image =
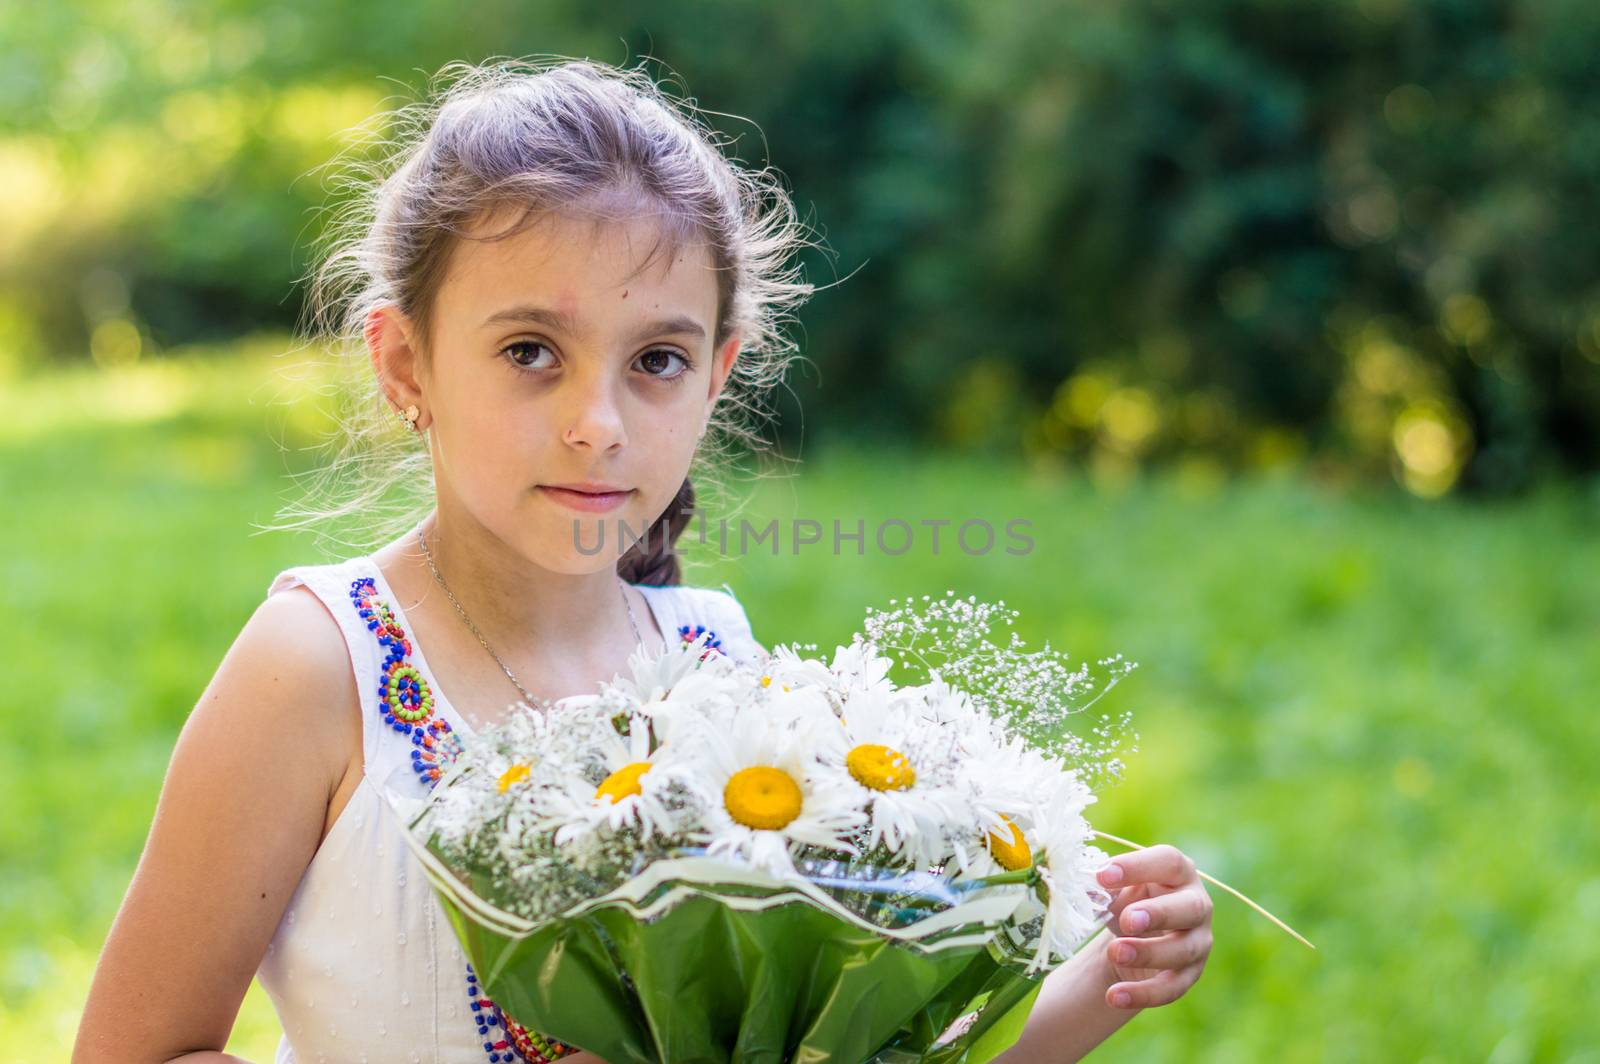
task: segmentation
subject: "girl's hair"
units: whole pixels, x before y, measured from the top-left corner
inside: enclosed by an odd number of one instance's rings
[[[314,472],[305,503],[285,507],[273,529],[306,528],[357,515],[362,524],[341,543],[367,548],[409,529],[435,490],[429,453],[400,422],[369,368],[362,328],[372,308],[391,301],[417,325],[418,357],[428,359],[435,302],[452,248],[486,212],[511,206],[515,222],[483,239],[496,240],[522,231],[550,212],[605,221],[648,215],[660,221],[663,239],[641,267],[691,241],[704,241],[716,272],[718,291],[714,346],[740,333],[741,350],[683,486],[646,536],[618,561],[618,572],[633,583],[671,584],[683,579],[673,547],[695,504],[694,481],[737,441],[761,449],[758,427],[772,415],[768,397],[798,354],[780,328],[815,289],[802,281],[794,253],[812,243],[776,171],[742,169],[723,154],[724,142],[693,104],[669,98],[648,74],[585,59],[543,58],[448,64],[433,77],[426,100],[388,111],[389,131],[376,135],[378,158],[353,161],[337,185],[354,193],[342,200],[324,234],[321,262],[314,264],[302,326],[306,343],[322,342],[361,384],[348,391],[332,462]]]

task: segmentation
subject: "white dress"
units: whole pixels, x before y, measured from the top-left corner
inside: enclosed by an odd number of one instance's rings
[[[384,789],[419,798],[432,786],[436,747],[473,733],[442,692],[390,586],[370,555],[342,562],[289,568],[273,579],[267,595],[304,583],[322,601],[343,629],[362,702],[363,778],[310,862],[266,950],[256,976],[274,1004],[284,1031],[274,1064],[334,1064],[426,1062],[430,1064],[537,1063],[564,1050],[515,1025],[481,992],[428,881],[402,838],[397,816],[383,796]],[[730,591],[699,587],[637,585],[667,639],[693,639],[706,627],[719,650],[741,660],[762,652],[741,605]],[[423,690],[432,694],[432,712],[419,720],[420,701]]]

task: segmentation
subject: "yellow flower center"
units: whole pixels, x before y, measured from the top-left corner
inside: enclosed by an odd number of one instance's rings
[[[518,763],[514,764],[501,774],[498,780],[498,789],[501,794],[505,793],[513,784],[526,780],[530,774],[530,765]]]
[[[985,832],[985,841],[989,851],[998,864],[1009,871],[1014,871],[1028,868],[1032,863],[1031,849],[1024,838],[1023,833],[1010,818],[1002,816],[1011,831],[1010,839],[1006,840],[992,830]]]
[[[724,803],[729,815],[737,822],[757,830],[779,830],[799,816],[802,810],[803,794],[798,784],[787,772],[772,766],[752,766],[734,773],[725,786]]]
[[[615,803],[628,796],[638,795],[642,792],[640,777],[652,768],[650,762],[633,762],[609,774],[596,790],[595,798],[604,797]]]
[[[761,684],[763,688],[770,687],[773,678],[769,675],[763,675],[761,679]],[[779,685],[782,690],[786,692],[790,690],[786,684]]]
[[[915,782],[916,774],[908,759],[898,751],[880,744],[862,744],[854,747],[847,754],[846,765],[851,775],[864,786],[880,791],[909,789]]]

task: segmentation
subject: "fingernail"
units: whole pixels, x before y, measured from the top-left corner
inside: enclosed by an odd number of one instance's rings
[[[1124,873],[1120,865],[1113,863],[1107,865],[1099,874],[1101,881],[1107,885],[1111,885],[1120,882],[1123,878]]]
[[[1112,999],[1114,1005],[1120,1007],[1127,1007],[1131,1002],[1131,997],[1127,991],[1118,991],[1113,994]]]
[[[1130,963],[1135,959],[1136,953],[1134,946],[1130,943],[1120,943],[1116,945],[1117,953],[1117,961],[1120,963]]]
[[[1150,914],[1143,910],[1135,910],[1128,914],[1127,923],[1130,930],[1135,932],[1144,931],[1150,926]]]

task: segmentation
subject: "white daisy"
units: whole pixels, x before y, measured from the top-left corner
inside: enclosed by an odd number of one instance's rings
[[[597,788],[584,773],[573,772],[539,795],[538,802],[544,823],[557,825],[554,840],[558,846],[582,840],[602,828],[614,833],[626,827],[636,827],[642,840],[675,832],[677,821],[667,801],[667,791],[681,775],[665,744],[652,751],[649,720],[638,713],[628,719],[629,735],[621,736],[613,726],[590,748],[605,776]]]
[[[1063,761],[1046,756],[1017,737],[1007,736],[997,724],[986,727],[976,726],[963,730],[960,769],[963,792],[968,798],[983,837],[975,841],[979,850],[988,851],[997,842],[1014,846],[1012,837],[1019,824],[1025,826],[1041,821],[1049,797],[1069,770]],[[966,862],[963,850],[957,850],[958,861],[965,871]]]
[[[446,845],[461,845],[476,835],[482,823],[503,816],[506,829],[493,839],[507,853],[528,832],[538,830],[538,818],[532,802],[551,784],[574,771],[571,746],[557,741],[558,732],[544,716],[520,706],[513,706],[505,719],[466,747],[463,756],[430,795],[430,824]]]
[[[1095,800],[1086,787],[1075,775],[1066,775],[1050,799],[1049,810],[1039,833],[1043,853],[1038,864],[1040,876],[1049,893],[1043,930],[1029,970],[1030,974],[1046,966],[1053,955],[1063,959],[1072,955],[1083,942],[1099,930],[1101,918],[1114,900],[1096,881],[1095,872],[1106,863],[1107,854],[1088,843],[1094,834],[1081,811]]]
[[[893,688],[888,674],[894,663],[892,659],[882,654],[874,643],[865,640],[858,632],[849,646],[838,646],[830,669],[836,685],[844,691]]]
[[[746,664],[727,655],[711,654],[699,659],[710,633],[703,633],[695,641],[679,643],[651,657],[639,649],[630,660],[632,677],[614,681],[604,688],[608,701],[630,712],[642,713],[650,719],[656,741],[666,742],[675,727],[699,728],[709,720],[730,716],[739,705],[750,702],[755,676]]]
[[[838,721],[826,693],[818,688],[805,686],[792,687],[768,685],[760,690],[761,700],[758,712],[792,731],[803,732],[812,739],[829,734],[837,729]]]
[[[942,864],[951,851],[948,825],[969,823],[976,814],[965,797],[954,756],[958,735],[926,718],[919,694],[913,690],[896,691],[882,687],[862,687],[850,694],[842,706],[844,716],[832,727],[821,732],[820,771],[831,785],[849,794],[854,803],[868,808],[870,820],[864,846],[869,850],[882,842],[892,854],[902,855],[920,868]]]
[[[754,688],[748,677],[716,670],[702,670],[685,677],[660,699],[642,704],[638,710],[650,719],[656,739],[662,743],[687,742],[708,728],[718,727],[720,721],[731,720],[741,705],[749,704],[755,697]]]
[[[656,733],[661,740],[683,746],[702,746],[707,733],[725,736],[731,733],[737,720],[751,716],[771,720],[787,728],[812,730],[837,723],[827,693],[813,686],[774,683],[769,673],[742,665],[727,673],[712,677],[690,677],[680,684],[674,695],[655,707]]]
[[[764,684],[777,684],[791,688],[810,687],[826,692],[836,707],[850,692],[861,690],[894,690],[888,674],[894,662],[879,652],[875,645],[865,641],[858,633],[849,646],[836,646],[831,665],[818,658],[803,657],[793,647],[780,645],[774,647],[769,657],[761,666]]]
[[[630,655],[627,672],[606,683],[603,689],[607,699],[619,699],[629,704],[631,710],[653,716],[664,704],[694,702],[708,689],[714,690],[735,672],[732,661],[724,655],[711,655],[703,661],[699,658],[710,635],[704,634],[694,642],[681,642],[662,651],[650,650],[641,645]]]
[[[808,687],[831,691],[836,685],[835,676],[823,660],[801,656],[797,650],[787,645],[775,645],[766,661],[757,665],[761,674],[760,681],[763,687]]]
[[[975,879],[1007,872],[1021,871],[1033,866],[1035,851],[1041,847],[1038,833],[1032,821],[1026,817],[998,814],[998,823],[993,825],[986,823],[971,825],[954,848],[958,869],[954,878]]]
[[[1047,902],[1042,906],[1034,896],[1025,900],[1015,919],[1021,924],[1043,913],[1043,926],[1027,971],[1031,974],[1048,965],[1053,957],[1066,958],[1100,927],[1100,918],[1113,900],[1096,882],[1095,872],[1108,858],[1087,841],[1094,835],[1082,812],[1096,798],[1074,772],[1061,773],[1034,805],[1039,818],[1000,814],[1000,830],[983,830],[980,838],[963,857],[959,878],[968,880],[1036,868]]]
[[[696,745],[694,779],[705,797],[704,828],[696,837],[707,845],[707,855],[746,863],[780,878],[798,878],[791,851],[796,846],[809,845],[851,853],[858,852],[850,840],[865,820],[865,814],[843,794],[818,784],[815,774],[814,724],[792,711],[786,713],[780,705],[735,714],[726,730],[708,729]]]

